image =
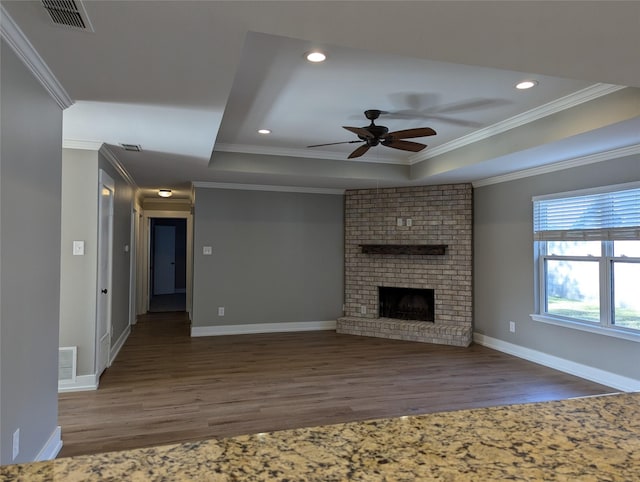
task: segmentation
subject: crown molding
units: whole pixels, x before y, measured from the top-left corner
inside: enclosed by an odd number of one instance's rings
[[[289,157],[309,158],[335,160],[353,162],[363,162],[388,164],[409,165],[407,161],[392,159],[381,159],[361,158],[351,159],[345,158],[344,154],[317,150],[312,151],[303,149],[287,148],[279,148],[260,146],[233,144],[217,143],[214,147],[214,151],[264,155],[282,156]]]
[[[557,171],[615,159],[632,155],[640,154],[640,144],[636,144],[631,146],[605,151],[558,162],[507,174],[488,178],[482,180],[471,182],[474,188],[500,183]]]
[[[145,202],[156,203],[160,202],[163,204],[178,204],[178,205],[182,204],[191,205],[192,203],[191,199],[187,198],[163,198],[156,196],[153,197],[145,196],[142,199],[143,203]]]
[[[284,192],[303,193],[320,194],[343,195],[345,190],[343,189],[317,188],[308,187],[290,186],[266,185],[241,184],[231,183],[224,183],[200,181],[195,181],[191,184],[195,187],[200,188],[224,189],[241,190],[267,191],[276,192]]]
[[[138,186],[133,178],[119,160],[107,146],[106,144],[103,144],[101,148],[99,149],[99,153],[103,155],[124,179],[134,190],[138,190]]]
[[[99,151],[104,142],[100,141],[81,140],[71,139],[63,139],[62,147],[70,149],[77,149],[88,150]]]
[[[436,147],[424,153],[414,155],[409,158],[409,164],[414,164],[449,152],[454,150],[491,137],[551,115],[615,92],[627,87],[600,83],[583,89],[497,123]]]
[[[2,37],[26,66],[63,110],[71,106],[74,102],[22,31],[8,13],[4,7],[0,4],[0,33]]]

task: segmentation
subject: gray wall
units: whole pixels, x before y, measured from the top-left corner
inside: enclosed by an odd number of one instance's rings
[[[60,234],[62,114],[60,108],[6,44],[2,40],[0,72],[1,123],[0,206],[0,285],[0,464],[12,463],[12,433],[20,427],[20,453],[14,462],[33,461],[57,427],[57,373],[60,281]]]
[[[634,379],[640,379],[640,368],[637,363],[640,345],[634,342],[532,321],[529,315],[534,312],[534,273],[532,227],[532,196],[621,183],[640,180],[640,157],[636,156],[599,163],[477,188],[474,193],[474,291],[474,314],[475,332],[585,365],[595,367]],[[509,333],[509,320],[516,322],[516,333]]]
[[[337,195],[233,190],[197,188],[195,193],[194,244],[193,325],[198,326],[336,320],[342,314],[344,245],[343,234],[343,196]],[[207,257],[202,254],[202,246],[213,246],[213,254]],[[221,306],[225,306],[225,317],[219,317],[216,310]]]
[[[98,167],[103,170],[114,179],[115,185],[113,231],[113,257],[112,280],[112,309],[111,314],[112,322],[111,345],[113,346],[129,325],[130,311],[129,301],[130,297],[130,264],[131,242],[131,221],[134,198],[135,194],[132,188],[119,173],[102,153],[98,155]],[[129,246],[129,250],[125,252],[125,246]]]
[[[60,346],[78,346],[77,375],[95,375],[95,341],[97,278],[97,259],[98,151],[63,149],[62,158],[62,201],[61,260],[60,319]],[[85,240],[85,256],[73,256],[72,251],[73,240]]]

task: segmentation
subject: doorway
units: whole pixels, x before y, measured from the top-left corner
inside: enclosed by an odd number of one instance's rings
[[[115,181],[105,172],[100,169],[99,174],[98,231],[98,261],[97,272],[98,284],[96,320],[96,354],[95,361],[97,378],[109,366],[111,341],[111,296],[113,245],[113,227],[114,205]]]
[[[187,273],[187,220],[183,218],[150,218],[149,231],[150,250],[149,263],[149,312],[186,311]]]

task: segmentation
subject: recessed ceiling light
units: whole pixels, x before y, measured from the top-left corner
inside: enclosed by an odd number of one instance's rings
[[[258,131],[257,131],[259,134],[266,135],[271,133],[271,130],[267,129],[258,129]]]
[[[326,60],[326,56],[327,55],[322,52],[318,51],[314,51],[306,53],[306,58],[309,62],[316,63],[322,62]]]
[[[161,197],[167,198],[172,196],[172,191],[169,189],[159,189],[158,194]]]
[[[516,89],[523,90],[529,89],[534,87],[539,84],[538,83],[537,81],[533,80],[526,80],[516,84]]]

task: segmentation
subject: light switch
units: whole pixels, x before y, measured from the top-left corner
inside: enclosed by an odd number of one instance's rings
[[[212,253],[212,247],[210,246],[203,246],[203,255],[211,255]]]
[[[401,218],[397,218],[397,226],[403,226],[403,219]]]
[[[406,226],[411,227],[412,225],[412,220],[411,218],[407,218],[406,221]]]
[[[84,255],[84,241],[79,240],[77,241],[73,241],[73,255],[76,256],[80,256]]]

